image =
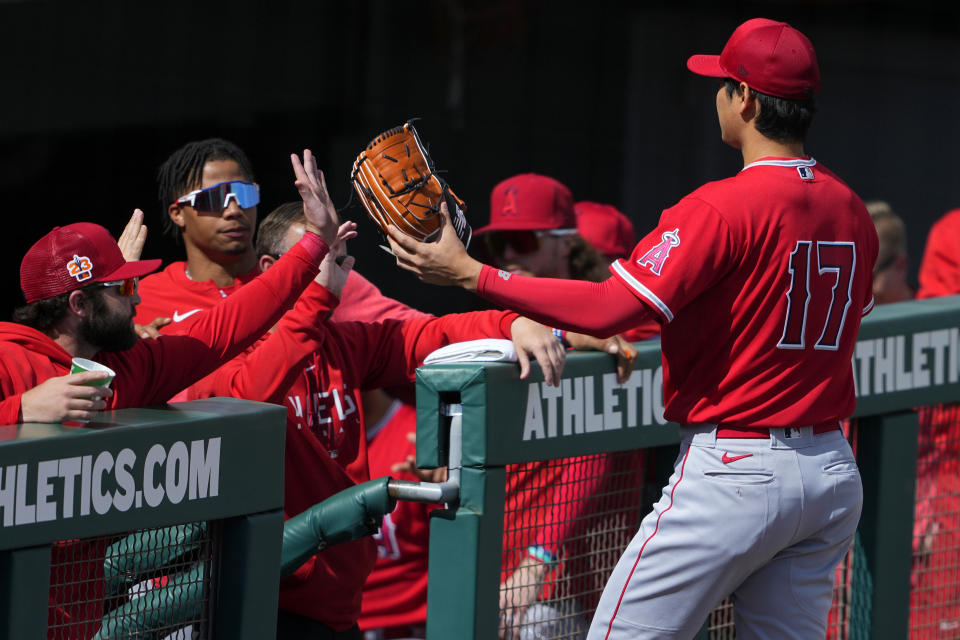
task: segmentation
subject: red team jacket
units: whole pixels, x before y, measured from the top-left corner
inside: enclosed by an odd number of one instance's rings
[[[117,352],[100,352],[93,358],[114,370],[117,374],[111,386],[115,394],[107,400],[107,409],[116,409],[151,405],[166,401],[175,391],[217,367],[225,359],[233,357],[277,320],[282,309],[293,303],[304,287],[315,275],[320,261],[327,251],[326,244],[313,240],[307,246],[297,245],[287,253],[290,259],[276,262],[276,271],[251,284],[240,296],[208,313],[197,313],[184,337],[165,337],[159,340],[140,340],[129,350]],[[55,569],[51,577],[51,604],[48,626],[61,625],[73,620],[77,624],[50,630],[50,638],[88,638],[98,629],[103,606],[103,555],[107,540],[77,541],[53,545],[53,565],[62,565],[61,574]],[[71,355],[43,333],[22,325],[0,322],[0,424],[15,424],[21,421],[20,402],[23,393],[51,377],[66,375],[71,368]]]
[[[507,338],[516,313],[494,311],[403,321],[389,320],[379,323],[320,323],[337,301],[322,287],[312,283],[292,311],[295,316],[317,320],[295,335],[277,340],[279,332],[270,333],[258,346],[220,368],[188,391],[189,399],[221,395],[280,402],[288,409],[285,461],[285,513],[290,517],[343,489],[369,479],[360,390],[409,383],[417,366],[428,353],[450,342],[486,337]],[[370,538],[336,546],[317,555],[281,584],[280,608],[320,621],[339,631],[351,627],[360,616],[361,588],[376,559],[376,545]],[[209,282],[197,283],[184,277],[184,263],[174,263],[161,273],[144,279],[140,286],[144,302],[138,310],[138,322],[212,306],[242,286],[221,289]],[[180,331],[189,326],[189,318],[164,329]],[[270,356],[262,347],[273,340]]]

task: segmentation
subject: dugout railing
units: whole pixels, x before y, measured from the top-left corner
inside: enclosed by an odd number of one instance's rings
[[[640,344],[632,381],[618,386],[610,355],[573,353],[567,360],[560,389],[545,387],[537,368],[529,380],[519,381],[517,366],[505,363],[432,365],[417,370],[418,465],[427,468],[445,465],[449,452],[449,407],[459,405],[463,417],[459,501],[433,513],[430,528],[427,640],[497,638],[504,623],[500,605],[506,489],[512,469],[537,461],[567,462],[588,456],[640,450],[646,451],[645,466],[653,476],[642,479],[657,491],[671,471],[679,440],[676,426],[663,422],[659,342]],[[910,613],[915,483],[917,466],[918,408],[960,402],[960,296],[887,305],[877,308],[864,320],[852,364],[857,388],[857,408],[850,427],[864,486],[864,507],[855,547],[844,571],[838,569],[839,605],[836,592],[829,638],[906,638]],[[516,637],[582,637],[580,630],[561,630],[518,633]],[[641,496],[636,507],[634,526],[652,502]],[[699,638],[735,637],[705,626]],[[910,637],[958,637],[934,632]],[[576,615],[589,619],[589,609],[581,606]]]
[[[258,639],[275,637],[283,518],[284,407],[232,399],[209,399],[154,408],[108,411],[84,427],[39,424],[0,426],[0,638],[203,638]],[[82,548],[82,560],[72,560],[65,553]],[[90,620],[77,620],[77,612],[92,612]]]

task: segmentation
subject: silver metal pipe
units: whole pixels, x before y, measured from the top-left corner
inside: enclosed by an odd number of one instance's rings
[[[388,495],[394,499],[437,504],[442,503],[449,504],[456,501],[459,497],[462,462],[462,405],[458,404],[441,405],[441,415],[451,416],[449,440],[447,480],[441,483],[418,482],[399,480],[391,480],[388,484]]]

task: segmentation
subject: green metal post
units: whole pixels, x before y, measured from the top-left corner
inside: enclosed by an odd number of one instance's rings
[[[434,512],[431,519],[429,554],[430,578],[427,597],[428,615],[426,636],[430,639],[455,638],[462,640],[482,640],[498,636],[499,584],[505,490],[505,471],[503,466],[485,469],[463,468],[461,478],[461,504],[454,517],[447,512]]]
[[[219,586],[216,604],[214,638],[237,640],[258,640],[275,637],[276,631],[280,573],[279,566],[284,518],[281,509],[257,514],[227,519],[223,523]]]
[[[33,638],[42,638],[46,636],[51,550],[49,545],[0,552],[0,638],[6,639]]]
[[[854,598],[862,597],[873,583],[870,630],[856,629],[856,636],[881,640],[888,638],[898,640],[907,637],[909,613],[910,585],[918,426],[916,412],[909,410],[859,420],[857,457],[864,486],[864,505],[859,528],[867,572],[854,572],[859,578],[853,586]]]

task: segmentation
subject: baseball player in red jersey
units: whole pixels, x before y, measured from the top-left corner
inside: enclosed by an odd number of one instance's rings
[[[352,260],[339,267],[329,256],[317,281],[309,286],[293,308],[253,350],[229,362],[185,392],[186,399],[223,395],[283,404],[289,410],[285,454],[285,512],[291,517],[341,490],[370,479],[360,390],[411,382],[414,369],[428,353],[447,343],[483,337],[516,338],[519,349],[536,355],[545,365],[549,358],[530,345],[540,340],[555,350],[554,364],[559,366],[563,353],[547,328],[509,312],[483,312],[437,317],[406,312],[404,321],[380,315],[380,322],[323,322],[338,303]],[[281,583],[278,637],[322,637],[359,638],[356,622],[360,614],[361,588],[375,561],[376,547],[370,538],[339,545],[316,555]],[[236,274],[232,284],[217,284],[215,269],[209,281],[196,280],[189,250],[187,263],[175,263],[146,283],[140,318],[145,322],[156,316],[171,316],[176,321],[161,331],[175,334],[190,328],[193,309],[207,309],[246,287],[251,274]],[[285,205],[264,220],[259,231],[257,269],[268,270],[305,232],[304,208]],[[187,242],[226,271],[232,262],[214,253],[217,241],[187,226],[183,232]],[[233,228],[250,207],[234,208],[230,201],[220,212],[219,223]],[[236,160],[206,160],[201,188],[207,187],[206,165],[232,164],[233,173],[216,178],[249,179]]]
[[[960,293],[960,220],[960,208],[948,212],[933,225],[929,233],[919,272],[919,288],[917,298],[922,299],[956,294]]]
[[[390,240],[399,264],[430,283],[455,284],[544,322],[579,331],[611,334],[654,316],[662,323],[665,417],[681,425],[682,445],[673,476],[610,577],[590,629],[589,638],[692,638],[717,602],[733,594],[738,638],[815,638],[824,636],[834,571],[852,541],[862,506],[862,485],[852,452],[837,423],[853,411],[855,400],[851,361],[861,317],[872,309],[872,271],[877,255],[877,234],[861,200],[842,181],[804,152],[803,143],[814,112],[820,76],[814,50],[807,37],[785,23],[753,18],[736,29],[719,56],[691,56],[686,65],[695,73],[724,79],[715,96],[722,140],[742,152],[744,167],[736,176],[704,185],[664,212],[656,229],[641,240],[629,258],[612,264],[613,279],[595,283],[520,277],[479,264],[454,244],[453,228],[445,228],[438,244],[417,243],[391,231]]]

